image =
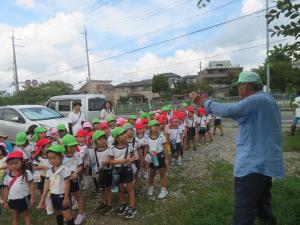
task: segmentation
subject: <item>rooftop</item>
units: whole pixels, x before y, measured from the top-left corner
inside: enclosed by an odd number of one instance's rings
[[[152,79],[144,79],[146,80],[136,81],[130,82],[126,82],[119,84],[115,86],[116,88],[125,87],[139,87],[148,86],[152,86]]]

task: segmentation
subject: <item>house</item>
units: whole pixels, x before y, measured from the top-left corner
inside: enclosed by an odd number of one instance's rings
[[[162,73],[158,75],[162,75],[165,76],[168,80],[169,86],[172,87],[170,86],[175,85],[181,83],[182,83],[182,78],[181,76],[174,73],[168,72],[170,73]]]
[[[152,79],[146,79],[144,80],[132,82],[127,82],[119,84],[115,86],[115,93],[114,100],[116,103],[122,98],[127,98],[129,102],[134,103],[145,103],[154,98],[159,97],[158,93],[153,93],[152,90]]]
[[[115,87],[110,83],[113,81],[109,80],[89,80],[91,81],[87,81],[79,90],[80,93],[83,94],[102,94],[106,96],[106,99],[110,101],[114,104],[116,104],[116,102],[114,100]]]
[[[182,81],[184,84],[188,84],[197,83],[198,81],[197,77],[199,76],[196,75],[187,75],[183,77],[182,76]]]
[[[233,65],[230,60],[225,60],[223,61],[210,61],[208,67],[198,73],[198,79],[199,83],[208,85],[215,89],[215,93],[216,97],[223,97],[227,94],[226,89],[226,87],[232,83],[236,80],[237,80],[239,73],[243,71],[243,67],[239,65]]]

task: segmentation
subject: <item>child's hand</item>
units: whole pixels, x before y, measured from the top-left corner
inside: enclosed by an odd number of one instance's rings
[[[70,202],[68,197],[65,197],[63,201],[63,206],[64,208],[68,208],[70,206]]]
[[[6,202],[3,203],[3,208],[8,209],[9,207],[8,203]]]
[[[31,197],[30,202],[30,207],[33,207],[35,203],[35,198]]]
[[[45,200],[43,199],[41,199],[37,208],[44,209],[42,208],[46,208]]]
[[[126,164],[130,165],[131,164],[131,160],[129,159],[124,159],[124,164]]]

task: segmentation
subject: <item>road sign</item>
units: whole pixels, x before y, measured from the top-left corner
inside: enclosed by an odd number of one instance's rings
[[[31,85],[31,80],[26,80],[25,83],[28,87],[29,86]]]
[[[36,80],[32,80],[32,85],[36,86],[37,84],[38,86],[38,81]]]

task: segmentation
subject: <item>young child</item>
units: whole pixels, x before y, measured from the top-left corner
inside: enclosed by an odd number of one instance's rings
[[[7,153],[9,153],[13,151],[13,147],[12,146],[7,140],[8,136],[0,131],[0,143],[4,143],[5,144]]]
[[[214,119],[214,128],[213,135],[216,135],[216,130],[218,127],[221,133],[221,136],[225,135],[224,134],[222,126],[222,118],[220,116],[216,116],[215,114]]]
[[[80,151],[75,153],[78,154],[78,157],[81,157],[83,162],[83,169],[81,178],[81,182],[82,190],[86,190],[88,187],[88,181],[87,177],[88,175],[89,153],[89,149],[86,143],[86,138],[87,134],[88,134],[86,130],[82,129],[77,132],[76,139],[78,143],[79,150]]]
[[[93,129],[93,127],[91,123],[87,121],[83,123],[82,128],[87,131],[87,133],[91,132]]]
[[[42,193],[44,188],[44,184],[46,175],[46,171],[50,168],[50,163],[49,165],[46,152],[49,147],[50,147],[51,143],[52,142],[48,139],[41,139],[37,141],[34,155],[33,156],[33,177],[34,181],[37,185],[36,186],[39,191],[40,189],[41,195]]]
[[[116,126],[116,121],[114,117],[112,116],[110,116],[106,118],[106,122],[107,122],[110,129],[113,130]]]
[[[27,130],[26,132],[28,140],[31,144],[34,144],[32,140],[33,139],[34,131],[38,126],[39,125],[34,124],[32,125],[30,125]]]
[[[174,164],[181,165],[182,165],[181,157],[181,153],[183,140],[183,135],[182,130],[179,126],[179,122],[180,120],[176,117],[174,116],[170,118],[170,125],[168,130],[167,131],[167,138],[170,144],[171,148],[171,159],[172,157],[171,165],[176,165]]]
[[[155,119],[155,112],[152,111],[148,113],[149,122],[150,121]]]
[[[117,212],[118,216],[122,216],[125,214],[125,219],[130,219],[134,218],[137,213],[137,209],[135,207],[135,195],[134,188],[132,184],[134,179],[132,170],[130,166],[133,160],[134,155],[134,151],[132,147],[127,144],[127,137],[126,130],[121,127],[117,127],[111,132],[115,140],[114,145],[109,152],[110,161],[108,162],[113,165],[113,176],[115,174],[119,175],[119,192],[120,206]],[[128,194],[129,196],[130,206],[128,209],[125,199],[124,191],[125,193],[125,187],[127,187]]]
[[[188,111],[188,115],[185,121],[185,125],[187,130],[187,142],[188,148],[190,148],[192,143],[193,148],[196,152],[196,142],[195,138],[196,134],[197,121],[197,117],[196,117],[193,109],[192,107],[187,109]]]
[[[5,163],[6,158],[5,158],[7,155],[6,147],[5,143],[1,142],[0,143],[0,190],[2,190],[3,186],[3,181],[6,169],[6,161]]]
[[[95,169],[97,172],[99,176],[98,177],[98,182],[99,186],[104,189],[103,190],[102,202],[100,205],[97,209],[98,212],[102,212],[102,214],[106,216],[112,213],[113,212],[112,201],[111,185],[112,183],[112,173],[111,168],[109,164],[109,147],[107,141],[107,137],[103,131],[97,131],[93,134],[92,138],[95,143],[96,147],[93,151],[93,154],[89,155],[91,156],[90,161],[94,161]]]
[[[107,123],[101,123],[100,127],[100,131],[101,130],[106,134],[107,138],[108,146],[111,147],[113,145],[114,139],[111,134],[111,131]]]
[[[62,142],[65,146],[66,147],[66,151],[65,158],[63,163],[68,166],[69,166],[71,171],[70,184],[70,194],[74,196],[78,204],[79,210],[79,212],[75,221],[75,224],[82,224],[86,217],[85,215],[84,208],[84,203],[83,198],[80,191],[80,183],[79,178],[82,172],[83,166],[83,162],[81,157],[78,157],[78,154],[74,154],[77,152],[78,146],[78,142],[77,142],[75,137],[69,134],[66,134],[62,140]]]
[[[56,128],[57,128],[57,131],[60,139],[62,139],[67,133],[68,135],[68,132],[66,126],[63,124],[58,124]]]
[[[139,160],[142,168],[143,177],[144,179],[148,179],[149,177],[148,170],[148,166],[145,160],[146,152],[146,137],[143,124],[141,123],[137,123],[135,124],[136,134],[136,143],[137,151],[139,156]]]
[[[129,123],[134,126],[136,122],[137,118],[137,116],[135,115],[130,115],[128,119],[128,123]]]
[[[3,183],[4,187],[3,202],[4,200],[4,208],[10,208],[12,211],[12,225],[18,225],[20,216],[23,212],[26,225],[31,225],[31,217],[29,209],[32,207],[35,201],[35,190],[32,175],[30,171],[26,169],[26,165],[24,162],[23,153],[19,151],[14,151],[16,152],[9,153],[6,159],[7,167],[9,172],[5,175]]]
[[[57,128],[53,127],[55,128],[51,128],[50,131],[50,132],[52,139],[52,144],[57,144],[55,145],[61,144],[60,141],[60,139]]]
[[[62,145],[51,145],[47,151],[47,157],[52,168],[47,171],[46,176],[43,193],[39,204],[39,208],[45,208],[45,201],[49,191],[50,193],[50,198],[51,198],[56,215],[57,225],[64,225],[64,219],[67,225],[74,225],[73,215],[71,209],[71,203],[69,198],[70,194],[70,182],[71,172],[68,166],[64,165],[63,161],[65,149]]]
[[[100,119],[98,118],[94,118],[92,121],[93,130],[95,131],[100,130],[99,125],[100,127]]]
[[[198,112],[199,112],[199,117],[197,119],[197,125],[198,129],[199,139],[203,146],[205,144],[206,134],[206,126],[207,128],[206,118],[204,114],[204,109],[202,108],[200,108]]]
[[[211,127],[211,124],[212,118],[211,114],[206,114],[205,112],[206,117],[206,121],[207,125],[206,130],[207,134],[210,139],[210,142],[213,142],[212,135],[210,131]]]
[[[145,134],[148,134],[149,129],[148,125],[149,121],[147,118],[143,118],[141,121],[144,127],[144,130]]]
[[[34,130],[34,134],[32,140],[35,144],[38,140],[46,138],[46,134],[47,130],[43,127],[39,126],[41,127],[36,127]]]
[[[32,153],[34,153],[34,146],[30,144],[28,140],[27,135],[25,132],[20,132],[16,134],[15,142],[14,151],[18,151],[22,153],[23,155],[24,160],[26,165],[29,170],[32,170]]]
[[[166,147],[165,149],[166,140],[164,136],[160,133],[160,125],[158,121],[154,120],[153,120],[149,122],[149,127],[150,127],[148,139],[147,137],[146,142],[146,150],[148,153],[147,157],[150,164],[150,171],[149,182],[148,193],[147,191],[148,196],[152,196],[154,191],[154,179],[158,170],[160,175],[161,183],[161,191],[159,195],[158,196],[159,200],[165,198],[168,194],[168,192],[166,186],[167,183],[166,178],[166,165],[168,164],[166,156]]]

